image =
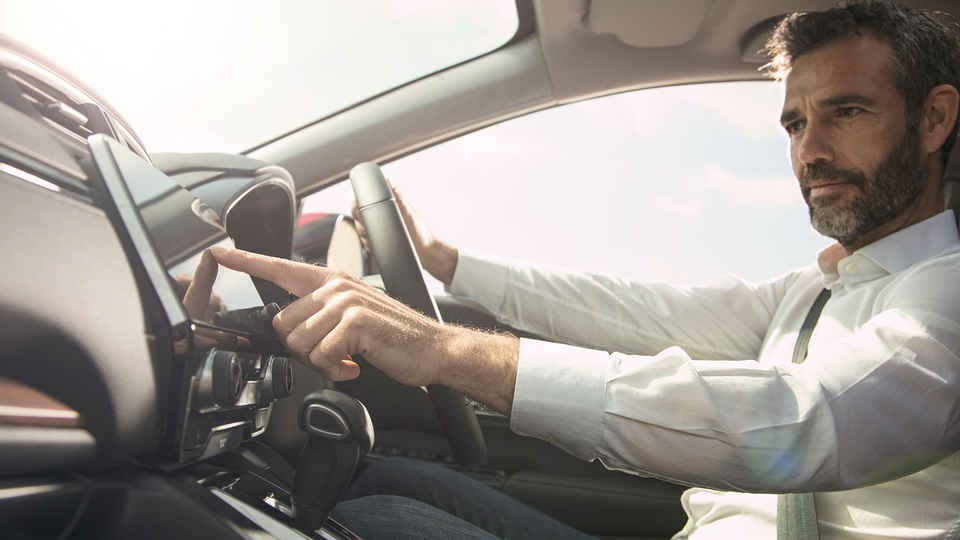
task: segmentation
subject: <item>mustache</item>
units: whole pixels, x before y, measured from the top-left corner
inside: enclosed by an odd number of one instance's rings
[[[851,184],[863,189],[865,188],[866,178],[864,174],[857,170],[852,170],[840,168],[828,163],[819,162],[815,162],[804,167],[799,178],[801,187],[804,193],[808,193],[811,189],[810,185],[814,182],[824,181],[841,182]]]

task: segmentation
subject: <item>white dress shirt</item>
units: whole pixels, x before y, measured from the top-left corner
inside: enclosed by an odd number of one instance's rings
[[[838,244],[826,250],[817,264],[757,285],[731,278],[700,287],[631,282],[603,276],[550,272],[486,260],[461,252],[450,292],[477,301],[507,324],[565,344],[522,341],[511,423],[514,432],[544,439],[587,461],[597,459],[610,468],[699,487],[685,491],[681,501],[690,519],[677,538],[776,538],[777,491],[815,491],[822,538],[955,538],[960,536],[960,305],[960,241],[952,212],[948,211],[892,234],[849,255]],[[813,334],[805,363],[792,364],[792,353],[801,322],[823,286],[833,291]]]

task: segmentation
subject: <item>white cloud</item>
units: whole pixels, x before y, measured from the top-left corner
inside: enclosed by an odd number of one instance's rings
[[[721,119],[735,127],[740,133],[757,138],[784,138],[784,133],[778,122],[783,99],[783,84],[771,82],[767,84],[722,84],[710,86],[710,91],[704,92],[696,84],[681,88],[683,98],[689,102],[704,108],[715,114]]]
[[[741,206],[763,208],[774,208],[794,206],[802,201],[795,178],[780,176],[745,176],[716,165],[708,165],[704,170],[698,181],[703,187],[704,191],[716,196],[726,198],[728,204]]]
[[[661,195],[654,198],[654,205],[657,209],[669,214],[685,217],[690,217],[698,215],[701,211],[702,205],[700,201],[694,200],[689,201],[685,200],[681,201],[674,197],[667,195]]]

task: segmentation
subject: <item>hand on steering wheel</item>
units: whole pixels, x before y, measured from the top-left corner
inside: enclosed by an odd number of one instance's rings
[[[410,205],[406,203],[399,189],[387,179],[387,182],[409,235],[412,244],[425,270],[448,287],[452,282],[458,258],[457,249],[452,245],[442,241],[433,234]],[[368,252],[372,252],[366,229],[363,224],[358,205],[355,200],[351,210],[357,232],[364,247]]]

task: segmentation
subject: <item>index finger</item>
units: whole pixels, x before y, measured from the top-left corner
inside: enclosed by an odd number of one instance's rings
[[[210,302],[213,286],[217,276],[218,268],[215,260],[210,252],[204,252],[182,300],[185,308],[191,317],[207,319],[202,317]]]
[[[217,246],[212,246],[210,251],[214,258],[223,266],[272,282],[296,296],[304,296],[323,285],[334,273],[326,268],[245,251]]]

